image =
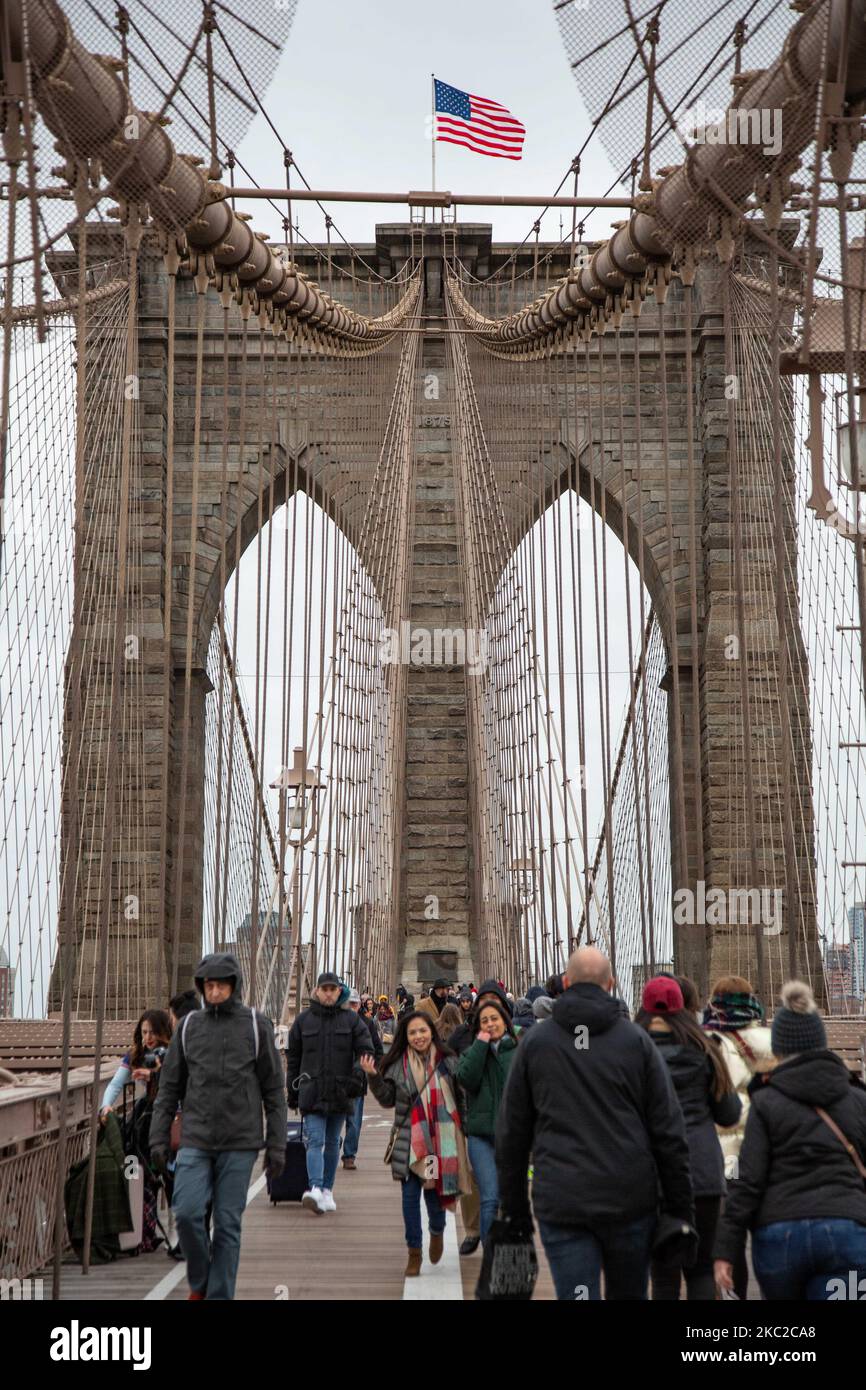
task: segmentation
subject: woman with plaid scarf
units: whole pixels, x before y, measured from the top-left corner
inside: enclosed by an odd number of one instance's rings
[[[459,1196],[470,1192],[471,1181],[456,1081],[457,1058],[438,1036],[435,1022],[422,1012],[414,1009],[400,1019],[392,1046],[378,1066],[366,1055],[360,1062],[369,1079],[371,1090],[383,1107],[395,1109],[395,1118],[386,1154],[394,1179],[401,1183],[405,1232],[409,1255],[405,1276],[418,1276],[422,1262],[421,1195],[427,1208],[430,1235],[429,1258],[434,1265],[442,1258],[447,1210],[454,1207]]]

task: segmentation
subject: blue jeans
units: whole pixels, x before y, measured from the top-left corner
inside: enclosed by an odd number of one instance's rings
[[[753,1231],[752,1253],[754,1270],[764,1296],[768,1301],[791,1300],[822,1301],[857,1298],[866,1295],[866,1226],[849,1219],[815,1218],[772,1223]]]
[[[208,1300],[231,1300],[234,1296],[240,1251],[241,1227],[252,1170],[257,1157],[257,1150],[211,1151],[182,1146],[177,1155],[172,1208],[175,1215],[179,1240],[187,1265],[188,1280],[191,1291],[204,1293]],[[211,1251],[206,1214],[211,1202],[213,1210],[213,1238]]]
[[[346,1119],[346,1125],[345,1138],[343,1146],[343,1156],[353,1158],[357,1156],[363,1118],[365,1097],[362,1095],[357,1098],[353,1112]]]
[[[600,1276],[604,1270],[606,1300],[646,1300],[652,1238],[656,1223],[656,1213],[627,1222],[596,1222],[592,1230],[582,1227],[567,1227],[539,1220],[539,1230],[553,1278],[558,1300],[571,1301],[578,1300],[601,1301]]]
[[[433,1189],[424,1189],[422,1181],[411,1171],[402,1182],[402,1204],[406,1241],[408,1247],[412,1249],[421,1249],[423,1237],[421,1218],[421,1196],[422,1192],[427,1209],[430,1234],[444,1234],[446,1223],[446,1212],[441,1206],[437,1192]]]
[[[345,1114],[324,1115],[310,1112],[303,1117],[303,1141],[305,1146],[308,1180],[311,1187],[332,1190],[338,1165],[343,1125],[346,1118]]]
[[[487,1235],[496,1216],[499,1204],[499,1192],[494,1143],[492,1139],[469,1135],[467,1141],[470,1163],[475,1176],[480,1196],[480,1234],[482,1242],[486,1241]]]

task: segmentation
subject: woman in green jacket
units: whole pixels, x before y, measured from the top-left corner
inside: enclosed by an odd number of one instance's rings
[[[475,1019],[476,1039],[461,1057],[456,1077],[466,1092],[468,1104],[467,1132],[469,1156],[480,1194],[480,1232],[483,1243],[499,1208],[499,1194],[494,1141],[496,1121],[508,1073],[517,1045],[517,1037],[509,1017],[498,1003],[487,1001],[479,1010]]]

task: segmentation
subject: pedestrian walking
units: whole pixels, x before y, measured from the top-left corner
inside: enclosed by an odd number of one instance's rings
[[[491,979],[485,981],[479,986],[473,1007],[476,1011],[483,1004],[491,1000],[500,1003],[510,1019],[512,1011],[507,999],[505,990],[497,980]],[[475,1039],[474,1023],[476,1015],[470,1009],[459,1028],[451,1035],[450,1044],[453,1051],[460,1055],[470,1047]]]
[[[415,999],[413,994],[406,990],[405,986],[401,983],[397,988],[395,995],[398,1006],[397,1017],[401,1017],[413,1007],[415,1003]]]
[[[555,1002],[550,1021],[522,1037],[512,1062],[497,1122],[496,1155],[503,1215],[523,1224],[530,1217],[527,1174],[531,1154],[534,1170],[532,1203],[559,1300],[599,1299],[602,1270],[608,1300],[645,1299],[660,1200],[662,1217],[693,1227],[694,1211],[684,1119],[667,1069],[649,1035],[623,1016],[617,1000],[611,996],[614,984],[609,961],[593,946],[574,952],[567,967],[568,987]]]
[[[358,1064],[363,1054],[373,1055],[373,1044],[367,1025],[355,1012],[341,1008],[349,999],[350,991],[335,972],[321,972],[309,1007],[297,1016],[288,1035],[286,1080],[289,1108],[301,1111],[309,1187],[302,1196],[302,1204],[317,1215],[337,1211],[333,1193],[343,1127],[347,1115],[353,1114],[356,1100],[363,1094],[364,1076]]]
[[[158,1094],[162,1064],[171,1040],[172,1028],[169,1014],[162,1010],[150,1009],[141,1015],[134,1030],[132,1044],[105,1090],[101,1106],[102,1123],[120,1100],[127,1085],[139,1083],[144,1088],[134,1101],[130,1114],[124,1117],[124,1132],[127,1152],[132,1154],[140,1161],[143,1177],[142,1240],[135,1253],[151,1253],[164,1242],[170,1251],[173,1243],[170,1232],[161,1232],[158,1211],[161,1185],[165,1188],[163,1217],[167,1219],[171,1199],[172,1179],[169,1173],[160,1174],[155,1170],[152,1159],[150,1135],[154,1105]]]
[[[484,1242],[498,1210],[499,1192],[495,1153],[496,1123],[507,1078],[517,1047],[517,1037],[510,1018],[500,1003],[490,1000],[478,1007],[475,1022],[475,1040],[460,1058],[457,1077],[467,1096],[466,1128],[470,1163],[480,1192],[480,1238]]]
[[[180,1022],[188,1013],[201,1008],[201,998],[195,989],[189,989],[179,993],[172,998],[169,1005],[169,1015],[171,1022],[172,1032],[174,1032]]]
[[[195,984],[205,1006],[184,1016],[165,1056],[151,1127],[151,1150],[156,1168],[165,1172],[169,1159],[170,1130],[179,1102],[183,1098],[182,1142],[176,1160],[173,1206],[181,1248],[186,1261],[191,1300],[228,1300],[234,1297],[240,1249],[242,1219],[252,1172],[259,1149],[266,1148],[266,1172],[277,1177],[285,1164],[286,1110],[282,1071],[270,1019],[242,1003],[242,975],[238,959],[230,952],[207,955],[195,970]],[[206,1211],[212,1203],[213,1219],[212,1244],[207,1227]]]
[[[532,1007],[532,1001],[524,996],[515,1001],[512,1021],[514,1028],[519,1031],[523,1031],[533,1026],[536,1020]]]
[[[456,1079],[457,1059],[439,1037],[434,1022],[417,1009],[400,1020],[392,1046],[377,1068],[370,1055],[360,1061],[379,1104],[396,1112],[386,1155],[393,1179],[401,1183],[405,1238],[408,1249],[407,1278],[419,1275],[423,1256],[421,1214],[422,1192],[428,1215],[430,1263],[438,1264],[443,1252],[447,1210],[453,1207],[460,1193],[469,1191],[469,1168]]]
[[[437,1010],[439,1016],[449,1001],[449,995],[451,990],[451,986],[449,982],[443,978],[440,978],[435,981],[430,994],[430,998]]]
[[[353,1171],[357,1168],[357,1156],[363,1120],[365,1099],[367,1091],[367,1079],[363,1076],[363,1089],[355,1101],[353,1110],[345,1120],[345,1135],[343,1143],[342,1166],[344,1170]],[[347,1003],[343,1007],[358,1015],[369,1031],[375,1062],[384,1055],[384,1048],[375,1017],[363,1015],[361,997],[356,990],[351,990]]]
[[[688,1143],[698,1245],[695,1263],[685,1270],[679,1262],[651,1262],[653,1301],[678,1300],[684,1273],[688,1301],[715,1300],[713,1265],[715,1236],[725,1187],[724,1158],[715,1125],[729,1127],[737,1122],[742,1107],[720,1050],[711,1042],[685,1004],[683,988],[677,979],[662,975],[647,981],[635,1022],[647,1031],[667,1066],[683,1112]],[[685,982],[690,1001],[697,994],[690,980]]]
[[[740,1117],[734,1126],[720,1133],[728,1190],[726,1201],[731,1199],[738,1176],[739,1157],[744,1138],[750,1103],[749,1087],[753,1077],[775,1067],[770,1028],[764,1022],[765,1012],[748,979],[735,975],[720,978],[713,988],[710,1001],[704,1016],[704,1028],[721,1051],[741,1104]],[[744,1231],[742,1245],[733,1255],[734,1289],[739,1300],[747,1299],[749,1275]]]
[[[466,1021],[474,1006],[475,1002],[475,997],[473,992],[468,986],[464,986],[458,993],[458,1006],[460,1010],[462,1021]]]
[[[448,1040],[450,1048],[459,1056],[472,1046],[475,1036],[473,1025],[476,1016],[474,1010],[489,1001],[498,1002],[510,1016],[510,1011],[504,990],[496,979],[489,979],[482,982],[477,992],[470,983],[459,995],[459,1006],[463,1015],[461,1023],[451,1034]],[[464,1234],[459,1253],[464,1257],[472,1256],[477,1250],[481,1240],[480,1219],[480,1192],[474,1171],[471,1171],[470,1190],[460,1198],[460,1211]]]
[[[721,1220],[716,1245],[715,1280],[722,1291],[734,1287],[734,1262],[748,1228],[752,1230],[752,1263],[765,1300],[822,1301],[862,1299],[866,1275],[866,1087],[827,1046],[826,1031],[809,985],[793,980],[784,986],[771,1029],[772,1049],[779,1062],[773,1070],[756,1074],[748,1084],[751,1102],[739,1162],[739,1178],[733,1186]]]
[[[463,1019],[460,1010],[456,1004],[448,1003],[443,1009],[437,1021],[437,1031],[442,1041],[447,1042],[455,1030],[462,1025]]]

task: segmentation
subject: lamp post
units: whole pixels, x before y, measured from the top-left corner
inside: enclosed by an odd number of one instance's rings
[[[527,970],[530,970],[529,911],[535,903],[537,891],[536,877],[537,869],[533,857],[517,857],[512,860],[510,866],[518,910],[518,925],[522,917],[524,936],[524,950]]]
[[[854,396],[859,398],[860,418],[853,420],[844,418],[847,414],[848,393],[844,391],[836,392],[834,400],[839,470],[841,478],[847,486],[859,492],[866,488],[866,418],[862,417],[865,408],[866,387],[861,385],[854,390]],[[853,438],[856,432],[856,444]],[[855,473],[855,456],[856,460],[856,478]]]
[[[318,829],[318,793],[325,788],[319,767],[307,767],[304,748],[294,747],[292,767],[283,768],[279,776],[270,786],[280,790],[280,814],[281,836],[285,835],[285,842],[293,848],[293,864],[291,876],[292,905],[291,909],[296,961],[296,1014],[300,1009],[301,981],[301,892],[303,847],[313,839]],[[286,1012],[286,999],[282,1012]],[[291,981],[290,973],[287,988]]]

